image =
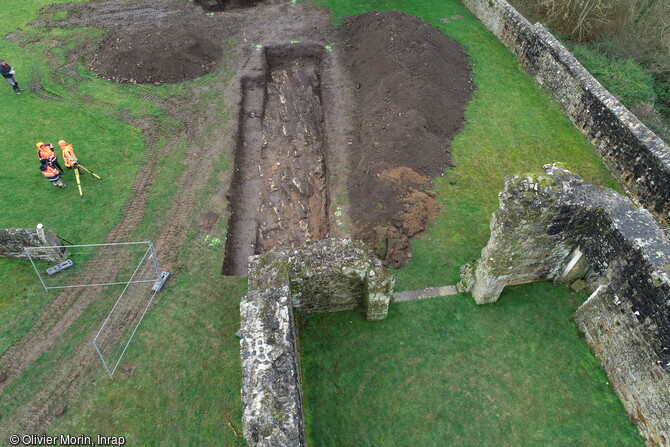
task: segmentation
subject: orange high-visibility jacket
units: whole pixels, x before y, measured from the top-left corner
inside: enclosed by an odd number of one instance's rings
[[[57,157],[50,146],[47,145],[42,148],[37,149],[37,154],[40,161],[46,160],[47,162],[51,163],[56,160]]]
[[[45,165],[46,169],[42,170],[42,168],[40,168],[40,169],[46,178],[47,177],[50,181],[57,181],[60,175],[59,171],[52,166],[50,165]]]
[[[73,147],[72,144],[65,144],[67,145],[61,147],[62,151],[63,160],[67,167],[73,167],[74,163],[77,163],[78,161],[74,153]]]

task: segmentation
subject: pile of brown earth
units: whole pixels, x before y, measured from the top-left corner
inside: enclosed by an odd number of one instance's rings
[[[408,239],[423,231],[440,209],[435,196],[431,191],[431,178],[442,174],[445,167],[452,166],[449,141],[459,130],[464,120],[464,109],[473,89],[467,55],[458,43],[418,18],[395,11],[369,12],[346,20],[339,31],[346,62],[356,88],[357,105],[349,190],[356,237],[375,247],[378,254],[388,265],[401,266],[410,256]]]
[[[432,178],[443,174],[445,167],[452,166],[449,141],[462,127],[465,104],[469,101],[473,88],[466,54],[459,44],[419,18],[395,11],[369,13],[347,19],[339,29],[340,48],[355,89],[354,131],[350,157],[351,165],[348,181],[354,237],[372,245],[387,265],[400,266],[411,257],[409,239],[421,233],[440,210],[432,190]],[[235,35],[234,18],[228,19],[225,13],[203,21],[203,17],[190,11],[180,17],[181,23],[165,18],[162,26],[132,26],[114,29],[105,37],[92,63],[92,69],[103,77],[119,82],[154,83],[175,83],[201,76],[215,69],[222,55],[221,36]]]
[[[174,25],[158,28],[123,28],[109,33],[103,41],[91,65],[92,70],[102,77],[118,82],[149,83],[176,83],[202,76],[212,71],[223,55],[221,46],[197,28]]]

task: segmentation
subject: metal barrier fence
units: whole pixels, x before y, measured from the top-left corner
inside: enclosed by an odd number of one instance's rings
[[[154,283],[160,275],[160,270],[152,241],[141,242],[56,246],[24,247],[26,254],[30,260],[45,290],[82,287],[104,286],[139,282]],[[69,267],[50,275],[50,269],[42,269],[38,267],[45,265],[35,260],[34,253],[50,249],[60,249],[65,247],[70,253],[68,260],[73,264]],[[138,275],[136,268],[148,255],[153,260],[155,269],[144,271]]]
[[[69,259],[55,266],[45,268],[45,264],[34,260],[31,251],[58,248],[60,247],[25,247],[26,252],[45,290],[49,290],[82,287],[109,286],[109,291],[120,287],[120,293],[108,315],[92,342],[108,374],[112,378],[147,311],[168,275],[160,270],[158,259],[152,242],[130,242],[126,243],[79,245],[66,246],[70,254]]]

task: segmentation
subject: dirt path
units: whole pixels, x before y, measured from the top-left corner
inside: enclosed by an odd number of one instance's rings
[[[54,297],[48,308],[44,310],[29,333],[18,343],[10,347],[0,358],[0,373],[5,374],[5,380],[0,385],[0,393],[26,370],[40,355],[54,345],[59,339],[78,319],[91,302],[99,298],[106,288],[102,287],[92,287],[90,288],[66,289]],[[157,164],[159,159],[174,150],[173,145],[168,144],[159,149],[155,157],[147,157],[140,169],[133,185],[133,195],[123,210],[124,217],[121,222],[114,227],[105,239],[104,243],[129,242],[143,217],[149,190],[157,172]],[[110,276],[123,267],[122,263],[108,264]],[[91,259],[91,264],[99,261],[106,255],[102,253]],[[86,275],[85,269],[81,274]]]
[[[0,384],[0,393],[33,364],[37,358],[61,340],[61,336],[72,327],[90,304],[100,298],[106,287],[93,287],[78,289],[68,289],[54,297],[49,307],[42,313],[31,331],[19,342],[6,351],[0,360],[0,370],[5,372],[7,379]],[[74,359],[63,364],[61,369],[42,387],[39,393],[24,402],[12,419],[3,420],[3,426],[16,432],[17,423],[25,433],[40,432],[67,400],[67,396],[77,392],[72,384],[85,372],[90,364],[98,358],[90,342],[98,328],[93,327],[86,344],[77,348]],[[104,242],[126,242],[133,239],[133,234],[143,217],[149,191],[157,172],[156,166],[159,159],[174,149],[173,145],[168,144],[159,149],[155,157],[149,157],[143,162],[133,186],[133,196],[124,209],[124,218],[108,235]],[[124,267],[123,263],[109,264],[109,274]],[[4,395],[3,398],[12,398]]]

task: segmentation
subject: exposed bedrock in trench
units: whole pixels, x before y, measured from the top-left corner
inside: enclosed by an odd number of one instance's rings
[[[205,11],[224,11],[234,9],[254,7],[264,5],[277,4],[286,2],[286,0],[194,0],[196,4],[200,5]]]
[[[257,76],[244,78],[242,82],[243,93],[233,179],[230,191],[231,214],[226,244],[226,252],[222,274],[240,276],[247,275],[247,260],[249,256],[265,252],[277,246],[300,246],[309,240],[317,240],[328,236],[328,206],[329,202],[325,160],[327,151],[324,124],[324,114],[321,96],[321,81],[322,47],[315,45],[291,45],[265,48],[262,67]]]

